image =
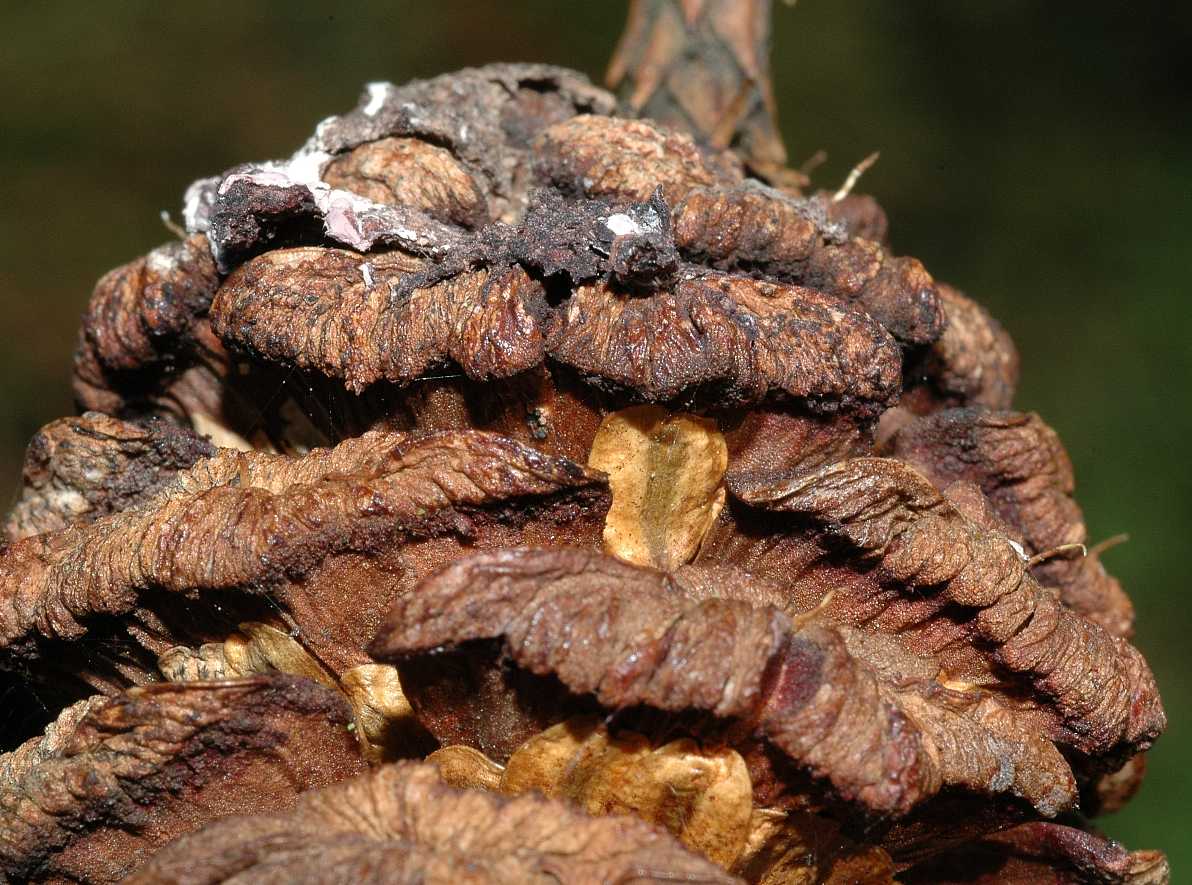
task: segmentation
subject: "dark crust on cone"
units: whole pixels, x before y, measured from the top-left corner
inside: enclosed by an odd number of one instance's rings
[[[649,122],[587,116],[560,123],[544,132],[538,165],[542,178],[567,194],[643,202],[658,186],[675,211],[675,240],[680,251],[692,261],[719,269],[760,274],[772,279],[813,286],[841,299],[855,301],[901,341],[911,344],[926,344],[938,338],[945,324],[934,281],[916,259],[891,257],[878,243],[845,235],[845,227],[830,222],[824,202],[793,197],[755,182],[740,183],[740,176],[686,138]]]
[[[223,273],[270,247],[330,241],[362,250],[390,243],[442,260],[463,243],[461,225],[471,227],[488,218],[512,221],[522,214],[531,184],[532,141],[545,127],[580,113],[608,113],[613,98],[574,72],[543,65],[492,65],[396,87],[388,83],[372,83],[354,111],[322,121],[311,140],[287,162],[248,163],[192,185],[187,194],[186,218],[190,231],[205,233]],[[393,151],[395,137],[404,143],[413,150]],[[439,174],[438,183],[409,181]]]
[[[814,288],[866,311],[905,346],[935,343],[945,325],[940,303],[971,305],[955,292],[939,294],[930,277],[914,259],[896,258],[837,219],[875,219],[879,213],[862,198],[799,198],[744,178],[733,154],[699,148],[685,135],[645,121],[611,118],[612,98],[568,71],[541,66],[494,65],[398,87],[374,83],[353,112],[323,121],[313,139],[287,163],[248,164],[196,185],[188,201],[192,230],[205,232],[224,271],[279,245],[337,242],[368,251],[395,245],[407,254],[382,252],[354,262],[329,250],[273,259],[225,283],[214,321],[220,337],[262,363],[316,370],[356,393],[381,380],[403,385],[458,367],[473,379],[505,378],[542,362],[544,328],[590,285],[617,284],[683,302],[675,274],[690,280],[713,268],[731,270],[736,289],[749,276]],[[206,263],[172,261],[193,296],[163,319],[153,308],[158,284],[138,275],[146,259],[100,284],[78,361],[75,387],[83,405],[114,412],[142,399],[158,412],[219,414],[204,386],[232,387],[219,341],[208,334],[204,320],[216,279],[210,250],[194,235],[184,245]],[[767,363],[799,364],[802,354],[770,353],[745,316],[745,328],[729,336],[730,352],[709,335],[656,358],[657,364],[693,364],[690,349],[703,350],[697,363],[754,363],[759,368],[724,378],[695,371],[685,390],[610,368],[587,377],[641,400],[712,398],[758,388],[781,398],[800,386],[817,409],[869,412],[897,395],[889,371],[841,350],[840,380],[800,385],[763,368]],[[910,378],[935,378],[943,395],[996,400],[984,333],[996,327],[958,306],[954,333],[930,347],[928,364],[912,353]],[[675,208],[674,230],[622,235],[582,222],[632,212],[654,200]],[[214,377],[162,377],[161,367],[187,368],[198,341]],[[580,355],[578,342],[555,342],[574,364],[597,365],[599,351]],[[790,328],[802,321],[798,308],[769,322]],[[569,277],[574,297],[558,291],[559,277]],[[675,245],[695,265],[676,266]],[[151,348],[127,331],[150,331]],[[287,305],[307,322],[289,325]],[[526,224],[512,230],[491,218]],[[531,200],[534,183],[549,187]],[[171,264],[152,255],[147,265]],[[531,217],[534,204],[551,208]],[[877,231],[868,220],[856,230]]]
[[[509,220],[520,212],[526,198],[533,141],[544,128],[581,113],[606,114],[613,110],[614,98],[575,71],[547,65],[523,64],[495,64],[401,85],[373,84],[353,111],[324,122],[312,140],[311,147],[337,155],[390,136],[414,137],[433,145],[441,145],[472,174],[486,196],[490,217]]]

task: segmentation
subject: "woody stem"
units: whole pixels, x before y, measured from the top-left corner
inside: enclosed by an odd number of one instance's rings
[[[609,66],[606,79],[632,113],[689,131],[701,142],[713,148],[733,148],[757,173],[772,174],[786,166],[786,152],[777,127],[769,64],[771,24],[771,0],[632,0],[626,27]]]

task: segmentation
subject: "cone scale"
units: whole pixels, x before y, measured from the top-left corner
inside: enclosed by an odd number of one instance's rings
[[[72,380],[80,414],[50,423],[34,438],[0,553],[0,666],[62,698],[54,724],[0,758],[0,879],[43,882],[422,881],[961,882],[1167,882],[1162,853],[1128,850],[1100,836],[1090,818],[1130,799],[1166,720],[1153,675],[1132,641],[1133,607],[1087,540],[1067,453],[1042,418],[1012,408],[1019,363],[1010,337],[977,301],[887,246],[885,213],[871,196],[819,191],[786,165],[769,74],[770,2],[635,0],[602,90],[574,71],[543,65],[491,65],[406,84],[369,83],[354,109],[324,121],[290,158],[242,164],[185,190],[183,235],[99,280],[81,327]]]

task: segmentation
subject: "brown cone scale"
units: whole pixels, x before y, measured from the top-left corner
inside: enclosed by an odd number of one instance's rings
[[[316,882],[1019,882],[1162,883],[1170,875],[1161,853],[1128,850],[1099,836],[1087,817],[1128,801],[1166,719],[1151,670],[1133,642],[1133,607],[1088,540],[1067,453],[1040,416],[1012,411],[1019,361],[1008,335],[977,301],[937,281],[918,260],[889,252],[886,215],[871,197],[815,191],[785,167],[767,71],[769,2],[638,0],[608,77],[619,99],[571,71],[542,65],[493,65],[402,85],[371,83],[355,109],[326,121],[289,160],[245,164],[190,186],[185,199],[186,236],[102,277],[84,317],[73,375],[81,416],[51,423],[34,438],[0,549],[0,665],[63,701],[48,729],[0,757],[0,882]]]

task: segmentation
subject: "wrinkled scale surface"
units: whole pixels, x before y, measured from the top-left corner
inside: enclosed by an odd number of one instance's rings
[[[637,3],[610,74],[623,102],[569,70],[499,64],[403,85],[370,83],[356,108],[330,119],[289,159],[244,164],[193,184],[184,197],[185,236],[101,278],[84,316],[73,372],[80,417],[56,420],[34,436],[0,547],[0,666],[57,704],[57,721],[0,757],[0,880],[28,882],[735,882],[1161,883],[1170,875],[1161,853],[1128,850],[1098,836],[1088,816],[1126,802],[1166,721],[1153,676],[1133,642],[1133,608],[1086,530],[1067,453],[1041,417],[1012,410],[1019,360],[1007,333],[978,303],[888,246],[886,216],[871,196],[815,189],[785,166],[764,65],[764,27],[727,1]]]

